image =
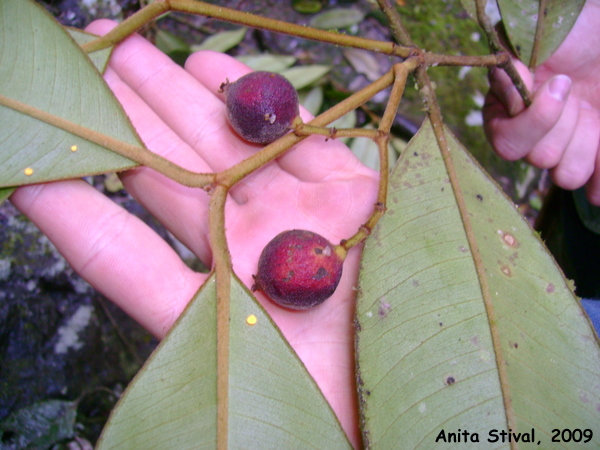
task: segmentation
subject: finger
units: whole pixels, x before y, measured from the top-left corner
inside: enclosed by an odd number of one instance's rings
[[[305,181],[321,181],[338,175],[356,171],[372,177],[373,172],[363,166],[359,161],[342,142],[331,139],[327,140],[322,136],[312,136],[293,147],[277,160],[280,168],[298,179]],[[248,67],[225,54],[207,51],[193,53],[186,62],[186,69],[197,79],[215,93],[224,79],[234,80],[252,71]],[[313,118],[302,106],[299,113],[304,121],[308,121]]]
[[[585,106],[580,109],[578,122],[572,139],[570,142],[557,167],[552,170],[552,176],[555,183],[562,188],[570,190],[576,189],[584,185],[589,179],[594,171],[597,153],[597,149],[600,138],[600,115],[596,110],[590,107]]]
[[[12,195],[11,202],[22,212],[27,215],[54,244],[75,270],[93,286],[117,304],[143,326],[157,336],[162,337],[169,329],[203,281],[205,275],[195,273],[187,267],[169,245],[140,220],[117,205],[82,180],[71,180],[59,182],[21,187]]]
[[[208,197],[204,191],[185,187],[145,166],[120,174],[127,191],[150,211],[158,220],[207,265],[211,265],[211,254],[207,244],[207,232]],[[198,155],[195,151],[164,123],[160,117],[109,67],[106,71],[104,78],[124,108],[138,133],[148,148],[152,151],[190,170],[208,173],[212,170]],[[98,33],[105,32],[116,24],[111,21],[97,21],[88,26],[88,31]]]
[[[232,133],[226,119],[224,103],[217,96],[150,43],[138,35],[133,35],[114,49],[109,65],[134,92],[155,111],[158,116],[210,166],[213,172],[223,170],[242,160],[255,152],[256,147],[245,142]],[[95,26],[103,33],[109,26],[104,21]]]
[[[555,125],[533,148],[526,158],[529,163],[539,168],[546,169],[554,168],[560,161],[574,134],[578,121],[580,105],[580,101],[573,97],[569,97],[560,117]]]
[[[520,94],[510,78],[504,70],[498,68],[494,68],[489,71],[490,92],[505,108],[508,115],[512,117],[516,115],[525,109],[524,103]],[[532,74],[523,63],[516,59],[512,59],[513,64],[527,89],[531,91],[533,87],[533,81]]]
[[[121,174],[121,178],[127,191],[167,228],[179,240],[193,252],[207,265],[211,265],[211,253],[207,245],[208,227],[207,223],[209,198],[204,190],[186,187],[147,167],[141,167]],[[210,172],[211,168],[156,115],[140,97],[121,81],[114,71],[108,68],[105,78],[127,113],[138,133],[148,148],[190,170],[201,172]]]
[[[571,85],[570,77],[559,75],[550,79],[542,85],[534,97],[532,105],[514,117],[510,117],[506,111],[493,96],[489,96],[488,102],[484,107],[484,118],[486,122],[486,132],[496,151],[503,158],[509,160],[517,160],[527,155],[540,140],[550,132],[562,114]]]

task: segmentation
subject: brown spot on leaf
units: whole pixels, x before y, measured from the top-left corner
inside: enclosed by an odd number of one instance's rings
[[[386,301],[385,302],[385,298],[380,301],[379,309],[378,310],[378,314],[380,318],[385,318],[388,314],[391,308],[391,304]]]
[[[549,293],[553,293],[555,290],[555,285],[554,287],[553,283],[548,283],[547,287],[546,288],[546,292]]]
[[[455,383],[456,381],[454,377],[452,376],[448,376],[445,381],[447,385],[451,385]]]
[[[499,234],[500,234],[504,243],[510,247],[515,248],[519,247],[519,243],[515,237],[511,234],[510,233],[499,230]]]
[[[502,273],[508,277],[510,277],[512,276],[512,272],[510,268],[506,265],[502,265],[500,270],[501,270]]]

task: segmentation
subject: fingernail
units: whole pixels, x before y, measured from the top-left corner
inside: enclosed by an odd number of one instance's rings
[[[550,80],[548,88],[550,95],[560,102],[564,101],[568,94],[570,90],[571,86],[571,80],[568,76],[564,75],[557,75]]]

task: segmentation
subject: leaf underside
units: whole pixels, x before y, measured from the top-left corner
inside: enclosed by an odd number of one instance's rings
[[[140,145],[140,141],[120,105],[92,63],[63,28],[39,6],[30,1],[16,0],[3,0],[0,4],[0,94],[69,121],[131,144]],[[136,165],[133,161],[54,126],[0,104],[0,186],[15,186],[122,170]],[[97,64],[108,57],[108,52],[93,56]]]
[[[447,132],[451,153],[485,271],[496,321],[498,341],[492,339],[492,320],[484,305],[482,284],[478,276],[451,185],[430,124],[426,122],[401,156],[391,176],[387,212],[366,242],[359,281],[357,342],[361,409],[365,442],[375,448],[431,446],[442,429],[452,433],[460,429],[479,433],[484,443],[491,429],[508,430],[507,414],[516,426],[516,432],[526,432],[535,427],[536,439],[548,445],[554,428],[595,428],[600,421],[600,355],[597,338],[581,307],[551,256],[512,204],[453,137]],[[506,377],[499,376],[498,361],[506,367]],[[506,410],[507,399],[513,408]]]
[[[229,371],[228,444],[232,448],[351,448],[335,416],[311,377],[264,310],[236,277],[232,277],[230,326]],[[131,448],[214,448],[216,441],[217,390],[216,293],[215,277],[211,276],[196,295],[171,331],[138,374],[115,409],[98,444],[98,449]],[[256,316],[256,325],[249,325],[246,320],[250,314]]]
[[[512,47],[519,59],[526,64],[531,65],[531,61],[539,15],[539,0],[497,0],[506,33]],[[549,0],[546,2],[545,13],[541,13],[542,30],[539,45],[539,51],[534,66],[541,64],[556,50],[566,37],[575,23],[586,0]]]

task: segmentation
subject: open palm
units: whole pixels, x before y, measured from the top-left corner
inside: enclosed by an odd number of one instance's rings
[[[82,276],[157,336],[163,337],[208,275],[192,272],[162,239],[142,222],[119,207],[80,179],[19,188],[12,197],[12,202],[36,223]],[[250,175],[232,189],[226,208],[226,230],[235,273],[250,288],[261,250],[279,232],[289,229],[306,229],[319,233],[334,243],[351,236],[368,217],[376,200],[377,174],[362,165],[342,143],[316,136],[304,140],[278,159]],[[197,172],[218,172],[230,167],[260,149],[236,136],[227,122],[222,94],[217,91],[225,78],[233,81],[249,71],[247,67],[226,55],[210,52],[197,53],[188,58],[185,71],[140,36],[132,36],[114,51],[104,77],[128,114],[140,136],[148,148],[182,166]],[[353,340],[354,288],[357,280],[359,249],[351,249],[344,265],[344,273],[336,293],[319,307],[303,312],[288,311],[272,303],[260,293],[256,294],[318,383],[354,443],[358,442],[354,378]],[[209,196],[204,190],[187,188],[144,166],[121,174],[126,189],[207,265],[211,265],[211,252],[208,242],[208,214]],[[113,22],[103,20],[91,24],[87,31],[102,35],[114,26]]]

